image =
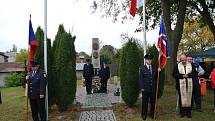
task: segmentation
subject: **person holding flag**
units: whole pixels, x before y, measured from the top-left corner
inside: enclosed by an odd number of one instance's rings
[[[31,21],[31,19],[30,18],[29,25],[29,63],[27,69],[28,73],[26,77],[26,97],[27,109],[26,120],[28,120],[28,99],[29,97],[32,114],[33,121],[46,121],[46,115],[45,102],[46,84],[47,84],[46,80],[46,76],[45,72],[41,69],[39,67],[39,62],[38,64],[35,60],[35,56],[38,45],[36,39],[33,29]],[[40,116],[40,118],[38,117]],[[39,116],[38,115],[39,113]]]
[[[150,111],[150,115],[153,120],[154,116],[155,109],[156,93],[156,87],[157,71],[156,66],[152,64],[152,60],[153,56],[151,54],[147,54],[144,56],[146,65],[141,65],[139,69],[139,83],[142,95],[142,108],[141,115],[143,120],[146,120],[148,113],[147,115],[148,109],[148,105],[149,99],[151,104]]]
[[[31,70],[29,74],[29,75],[26,76],[26,81],[27,79],[29,83],[28,86],[28,95],[30,102],[32,114],[33,121],[46,121],[46,115],[45,102],[46,82],[46,76],[45,72],[41,69],[40,68],[39,63],[35,61],[33,61],[31,66]],[[38,116],[39,113],[40,119]]]

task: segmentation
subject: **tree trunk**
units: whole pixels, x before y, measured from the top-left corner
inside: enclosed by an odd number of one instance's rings
[[[175,65],[176,65],[177,53],[178,48],[180,40],[182,39],[180,38],[178,38],[174,37],[174,35],[172,32],[170,36],[169,38],[171,38],[168,40],[175,40],[173,41],[169,41],[170,51],[170,59],[169,57],[167,61],[166,74],[166,80],[168,84],[174,84],[175,80],[172,75],[172,72]]]
[[[173,84],[175,79],[172,77],[172,73],[174,66],[176,63],[177,53],[179,44],[182,36],[183,30],[184,20],[186,12],[186,8],[187,0],[180,0],[179,2],[179,6],[177,18],[176,25],[173,31],[171,28],[171,24],[170,9],[171,5],[169,0],[161,0],[161,5],[163,13],[165,26],[165,30],[167,35],[167,37],[170,49],[170,57],[167,62],[166,71],[166,82],[170,84]]]
[[[213,22],[213,20],[210,13],[209,13],[207,5],[204,3],[206,2],[200,1],[200,3],[202,6],[203,10],[200,14],[203,16],[203,20],[206,22],[210,29],[213,34],[214,40],[215,42],[215,26]]]
[[[214,39],[215,42],[215,25],[214,25],[212,17],[208,9],[208,7],[205,2],[206,1],[199,1],[200,5],[202,6],[203,10],[201,10],[197,4],[192,2],[191,3],[192,6],[196,8],[198,12],[202,15],[204,22],[207,23],[207,24],[211,31],[213,35]]]

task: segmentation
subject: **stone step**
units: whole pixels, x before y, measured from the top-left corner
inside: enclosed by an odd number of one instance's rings
[[[107,94],[103,93],[96,93],[88,95],[85,97],[85,101],[82,105],[81,108],[99,108],[112,107],[111,101],[109,99]]]
[[[103,110],[99,111],[87,111],[81,112],[81,114],[79,120],[80,121],[116,121],[115,114],[114,116],[113,110]]]

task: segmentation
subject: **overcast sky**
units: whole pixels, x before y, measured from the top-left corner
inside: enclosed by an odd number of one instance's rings
[[[77,52],[84,51],[90,54],[91,52],[91,46],[92,38],[98,37],[102,42],[103,44],[107,44],[112,45],[117,48],[121,48],[122,42],[120,39],[120,34],[124,33],[128,33],[128,35],[142,40],[144,34],[140,33],[136,34],[134,31],[138,24],[138,15],[132,20],[128,20],[123,24],[119,22],[113,23],[111,18],[101,18],[101,15],[98,13],[92,14],[92,10],[90,8],[92,5],[93,0],[78,0],[78,2],[74,0],[48,0],[48,27],[47,34],[49,38],[53,41],[57,32],[59,24],[64,24],[66,31],[71,31],[72,35],[76,35],[75,46]],[[0,0],[1,5],[0,10],[0,52],[3,52],[11,50],[14,43],[18,48],[28,48],[28,38],[29,16],[31,13],[32,17],[32,22],[34,31],[36,32],[37,27],[40,26],[44,29],[44,0]],[[147,32],[147,37],[148,43],[154,44],[158,37],[158,29],[153,31]]]

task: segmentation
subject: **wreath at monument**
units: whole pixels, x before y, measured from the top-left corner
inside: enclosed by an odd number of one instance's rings
[[[98,57],[98,52],[93,52],[93,58],[97,59]]]
[[[93,48],[94,50],[98,50],[99,48],[99,47],[98,43],[93,43]]]

